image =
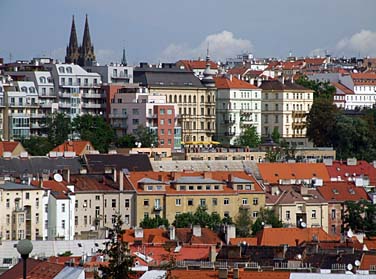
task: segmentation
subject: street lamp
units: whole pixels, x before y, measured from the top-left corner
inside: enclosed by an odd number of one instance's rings
[[[29,255],[33,249],[33,246],[31,241],[27,239],[22,239],[24,240],[20,240],[17,244],[17,250],[20,254],[23,260],[23,279],[26,279],[27,271],[27,259],[29,256]]]

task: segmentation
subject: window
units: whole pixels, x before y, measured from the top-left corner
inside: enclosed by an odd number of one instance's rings
[[[286,220],[290,220],[290,211],[286,211]]]
[[[190,190],[194,190],[194,186],[193,185],[189,185],[188,188]]]
[[[112,199],[111,206],[112,204],[112,208],[115,208],[116,206],[116,199]]]
[[[95,198],[95,200],[98,200],[96,201],[100,200],[100,196],[98,195],[96,195]]]
[[[181,191],[185,191],[186,190],[186,186],[180,186],[180,189]]]
[[[258,205],[258,198],[253,198],[253,205]]]
[[[164,119],[161,119],[160,122],[161,125],[164,125]]]
[[[35,221],[38,225],[39,221],[39,213],[36,213],[35,216]]]
[[[48,229],[48,220],[45,220],[44,227],[46,229]]]
[[[205,207],[206,205],[206,199],[200,199],[200,205],[201,207]]]
[[[28,201],[30,198],[30,193],[28,192],[25,193],[25,197]]]
[[[316,219],[316,210],[312,210],[312,214],[311,215],[312,219]]]
[[[18,229],[18,238],[19,240],[24,239],[24,230],[20,229],[19,231]]]
[[[65,229],[65,220],[62,220],[61,225],[62,229]]]
[[[181,199],[180,198],[175,200],[175,205],[177,206],[181,206]]]
[[[19,214],[18,217],[18,222],[19,224],[24,223],[24,214]]]
[[[8,199],[6,199],[6,208],[9,208],[10,206],[10,200]]]
[[[224,205],[229,205],[229,200],[230,199],[226,198],[224,200]]]
[[[259,212],[255,211],[253,211],[252,214],[253,218],[257,218],[259,214]]]
[[[78,206],[78,200],[75,200],[75,207],[77,210]]]
[[[193,206],[193,199],[189,199],[187,202],[188,206]]]
[[[248,205],[248,199],[247,198],[243,198],[242,201],[242,205]]]
[[[75,226],[78,226],[78,216],[75,216]]]
[[[39,198],[37,198],[36,197],[35,202],[36,207],[39,207]]]
[[[152,191],[153,190],[153,186],[152,185],[148,185],[147,187],[147,191]]]
[[[331,228],[332,233],[335,234],[336,234],[336,225],[332,225]]]
[[[44,209],[45,213],[48,213],[48,204],[45,204],[45,208]]]
[[[214,190],[219,190],[219,185],[215,185],[214,188]]]
[[[8,213],[6,216],[6,222],[9,226],[10,222],[10,216]]]
[[[87,200],[84,200],[83,207],[83,208],[87,208],[88,204],[87,206]]]
[[[336,219],[336,209],[332,209],[331,212],[331,218],[332,220]]]
[[[217,206],[218,205],[218,201],[217,198],[213,198],[212,200],[212,204],[213,206]]]
[[[62,204],[61,207],[61,212],[64,213],[65,211],[65,204]]]
[[[84,225],[86,226],[88,223],[88,219],[86,215],[84,217]]]
[[[167,112],[168,115],[172,115],[172,109],[168,109]]]
[[[125,207],[128,208],[130,207],[130,200],[129,199],[125,199]]]
[[[129,224],[130,216],[129,215],[125,215],[124,222],[125,224]]]
[[[149,206],[149,199],[144,199],[144,203],[143,201],[144,206]]]

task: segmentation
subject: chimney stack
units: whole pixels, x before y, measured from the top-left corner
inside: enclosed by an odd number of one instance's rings
[[[120,170],[119,173],[119,189],[120,191],[124,191],[124,174],[123,170]]]
[[[227,279],[228,277],[228,269],[226,268],[220,268],[218,274],[218,278],[221,279]]]
[[[176,236],[175,232],[175,228],[174,226],[170,226],[169,229],[169,236],[170,240],[175,240]]]
[[[226,235],[225,233],[226,239],[226,244],[229,245],[231,237],[232,238],[236,238],[236,229],[235,225],[231,224],[227,225],[226,226]]]
[[[117,181],[117,171],[115,167],[113,170],[113,179],[116,184]]]
[[[201,237],[202,233],[201,235],[201,226],[199,225],[194,225],[193,228],[193,235],[196,237]]]

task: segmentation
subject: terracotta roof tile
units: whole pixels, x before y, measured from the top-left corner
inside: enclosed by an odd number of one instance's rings
[[[337,82],[332,82],[332,85],[336,87],[339,90],[345,94],[355,94],[354,91],[342,84]]]
[[[374,237],[369,239],[367,238],[363,240],[365,241],[363,241],[365,245],[366,245],[369,250],[376,250],[376,237]],[[376,265],[376,262],[375,263]]]
[[[251,237],[243,238],[237,237],[239,238],[231,238],[230,241],[230,245],[236,245],[236,246],[245,242],[249,246],[257,246],[257,237]]]
[[[279,183],[279,180],[304,179],[311,179],[315,177],[324,181],[330,181],[329,177],[328,172],[324,164],[320,163],[259,163],[258,166],[261,175],[264,181],[271,184],[275,184]]]
[[[358,177],[362,175],[368,177],[371,185],[376,183],[376,168],[371,164],[365,161],[359,160],[361,161],[357,161],[357,163],[355,166],[351,165],[347,165],[347,163],[346,162],[334,161],[332,165],[330,166],[326,166],[329,175],[331,179],[338,179],[339,176],[342,181],[347,181],[349,178]]]
[[[207,62],[204,60],[181,60],[176,63],[178,64],[183,64],[186,69],[191,71],[195,69],[205,69],[206,67]],[[213,69],[217,69],[218,67],[216,63],[212,61],[210,61],[210,68]]]
[[[214,78],[216,86],[219,89],[258,89],[257,87],[245,81],[239,79],[235,77],[232,77],[232,79],[230,79],[226,77],[216,77]]]
[[[366,254],[364,254],[361,260],[360,270],[370,270],[370,266],[375,266],[376,264],[376,255]]]
[[[83,155],[86,150],[86,148],[89,144],[90,148],[91,152],[92,151],[95,149],[89,141],[67,141],[62,144],[54,148],[52,151],[59,152],[64,152],[68,151],[71,152],[75,152],[77,156],[79,156]]]
[[[304,242],[309,242],[313,240],[313,236],[317,236],[319,241],[336,241],[340,238],[327,234],[322,228],[265,228],[257,234],[258,241],[258,245],[265,246],[279,246],[283,244],[287,244],[290,246],[296,246],[300,245]]]
[[[28,259],[28,263],[27,278],[30,279],[41,279],[39,278],[48,279],[52,279],[64,269],[64,265],[52,263],[44,261],[36,260],[32,259]],[[1,279],[19,279],[23,278],[22,270],[22,261],[21,261],[11,269],[7,271],[0,276]]]
[[[317,188],[321,195],[329,202],[337,202],[352,201],[356,201],[362,199],[369,200],[369,196],[363,187],[356,187],[353,182],[327,182],[322,186]]]

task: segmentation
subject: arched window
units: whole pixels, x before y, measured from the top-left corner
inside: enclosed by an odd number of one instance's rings
[[[22,93],[23,92],[27,92],[27,88],[28,87],[24,86],[22,87],[21,88]]]
[[[169,103],[172,103],[172,95],[170,95],[169,98]]]
[[[196,103],[196,96],[193,96],[193,103]]]
[[[174,95],[174,103],[177,103],[177,95]]]
[[[72,67],[67,67],[67,73],[72,73]]]
[[[41,77],[39,78],[40,82],[41,83],[46,83],[46,78],[45,77]]]
[[[204,96],[202,94],[201,99],[201,103],[204,103]]]
[[[184,103],[188,102],[187,101],[186,95],[184,95]]]
[[[189,95],[188,98],[188,102],[191,103],[191,95]]]
[[[35,93],[36,91],[34,87],[29,87],[29,92],[31,93]]]
[[[209,94],[207,98],[208,102],[209,103],[210,103],[210,99],[211,99]]]
[[[64,67],[60,66],[59,69],[60,74],[61,73],[65,73],[65,71]]]
[[[182,96],[180,94],[179,99],[179,103],[182,103]]]

